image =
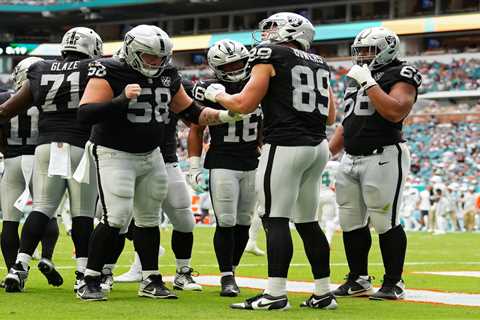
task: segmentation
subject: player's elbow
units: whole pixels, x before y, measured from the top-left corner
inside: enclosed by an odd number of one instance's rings
[[[405,108],[400,109],[402,110],[391,110],[386,114],[385,118],[391,122],[396,123],[400,122],[405,119],[408,115],[410,111],[410,107],[407,111]]]
[[[327,119],[326,124],[329,126],[333,125],[334,123],[335,125],[335,119],[336,121],[335,117],[336,119],[335,115],[333,116],[329,116]]]

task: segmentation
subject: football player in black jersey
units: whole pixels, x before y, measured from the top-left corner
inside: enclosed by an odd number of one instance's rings
[[[410,154],[402,134],[402,122],[409,114],[417,98],[417,89],[421,83],[421,76],[414,67],[398,59],[400,41],[395,33],[385,28],[367,28],[358,34],[352,46],[352,56],[354,65],[347,74],[348,80],[344,96],[345,114],[342,123],[337,129],[330,143],[330,149],[333,155],[344,149],[346,153],[343,157],[336,178],[336,191],[345,250],[350,271],[346,282],[334,291],[335,296],[353,296],[370,295],[372,291],[371,278],[368,274],[368,255],[371,244],[369,220],[379,235],[379,240],[385,271],[382,288],[369,297],[376,300],[404,298],[405,294],[402,275],[407,243],[406,235],[399,221],[398,211],[401,206],[403,187],[410,168]]]
[[[192,279],[192,274],[193,270],[190,265],[194,238],[193,231],[195,224],[194,218],[191,208],[191,196],[186,183],[185,178],[178,164],[177,149],[177,128],[178,118],[173,112],[169,111],[168,118],[165,122],[165,130],[164,139],[160,146],[160,150],[165,163],[168,180],[168,190],[166,198],[162,205],[162,210],[167,216],[173,227],[171,242],[171,247],[176,259],[176,274],[174,278],[173,285],[174,289],[192,291],[201,291],[202,287]],[[135,252],[135,259],[129,270],[125,273],[115,278],[115,282],[138,282],[142,280],[142,267],[138,253]],[[189,80],[183,79],[181,83],[190,97],[193,87],[193,83]],[[130,229],[135,229],[131,224]]]
[[[306,254],[312,267],[312,271],[315,281],[314,294],[301,305],[305,307],[327,309],[336,309],[337,303],[329,288],[329,245],[318,223],[316,212],[319,204],[320,178],[329,156],[328,145],[326,138],[326,125],[334,123],[335,111],[333,97],[329,83],[330,75],[329,68],[322,57],[307,52],[313,40],[315,31],[309,20],[297,14],[285,12],[276,14],[260,22],[263,43],[251,50],[249,62],[252,68],[250,79],[240,93],[229,95],[220,84],[212,84],[206,89],[205,96],[208,100],[215,101],[231,111],[246,114],[255,110],[260,103],[263,111],[263,128],[264,144],[258,170],[256,183],[260,203],[265,211],[263,218],[267,239],[268,273],[269,277],[267,288],[264,293],[241,303],[233,304],[232,308],[260,310],[285,309],[290,307],[287,296],[286,286],[288,271],[293,252],[289,221],[293,221],[303,241]]]
[[[19,252],[16,263],[11,269],[5,280],[6,291],[22,291],[28,272],[28,266],[33,253],[44,233],[49,220],[54,214],[66,190],[68,190],[72,217],[72,238],[75,248],[77,267],[77,276],[81,276],[85,268],[88,250],[89,238],[93,228],[93,219],[95,212],[95,200],[97,195],[96,180],[93,167],[89,168],[90,174],[90,184],[82,184],[72,179],[73,170],[79,165],[91,128],[77,122],[77,111],[80,97],[86,85],[88,65],[92,58],[101,57],[103,44],[99,35],[89,28],[77,27],[66,32],[61,43],[62,59],[40,61],[32,65],[28,71],[28,79],[18,93],[0,107],[0,120],[8,119],[34,104],[40,109],[38,145],[35,150],[35,159],[33,175],[33,209],[23,226]],[[39,268],[53,286],[60,286],[64,281],[50,261],[40,261]]]
[[[258,128],[261,118],[259,109],[255,109],[241,121],[233,123],[209,127],[210,139],[210,145],[206,155],[204,167],[209,169],[209,189],[216,220],[216,228],[213,243],[221,275],[221,296],[237,296],[239,292],[234,276],[234,272],[240,261],[249,237],[249,230],[256,200],[255,189],[255,174],[258,163],[257,155],[258,139]],[[221,40],[214,44],[208,51],[207,58],[210,68],[214,71],[216,79],[208,80],[197,83],[194,88],[194,98],[201,103],[216,109],[225,110],[222,106],[205,99],[204,92],[209,85],[218,82],[225,86],[227,92],[234,94],[240,92],[246,82],[247,76],[247,63],[249,56],[247,48],[238,42],[230,40]],[[188,137],[188,148],[190,167],[190,171],[187,177],[194,189],[198,189],[198,178],[200,171],[200,159],[203,147],[203,134],[205,127],[192,125]]]
[[[93,156],[97,166],[99,193],[103,217],[92,234],[87,268],[84,283],[76,293],[83,300],[103,300],[107,298],[100,288],[100,274],[103,266],[120,240],[120,235],[127,228],[133,216],[135,220],[134,245],[141,259],[143,280],[140,285],[138,295],[152,298],[176,298],[176,295],[166,288],[158,269],[158,254],[160,242],[159,226],[159,212],[163,201],[167,194],[167,180],[166,169],[159,148],[164,138],[165,122],[169,109],[186,121],[206,125],[231,121],[235,122],[242,117],[229,112],[204,108],[193,101],[184,90],[177,70],[170,65],[173,43],[167,34],[157,26],[141,25],[129,31],[125,36],[121,58],[101,59],[90,65],[89,74],[90,78],[80,104],[79,118],[82,122],[94,124],[90,138]]]
[[[3,220],[1,239],[1,247],[6,266],[8,271],[15,263],[20,241],[18,233],[19,221],[29,211],[25,203],[31,199],[30,190],[35,148],[37,143],[38,135],[38,108],[33,106],[12,119],[0,129],[1,141],[6,143],[4,152],[5,162],[5,169],[0,185]],[[59,235],[58,225],[56,218],[52,217],[47,225],[45,233],[42,238],[42,259],[51,260],[54,248]],[[19,62],[12,75],[15,91],[19,90],[27,79],[27,71],[30,66],[43,59],[35,57],[29,57]],[[0,93],[0,104],[8,100],[12,96],[10,92]]]

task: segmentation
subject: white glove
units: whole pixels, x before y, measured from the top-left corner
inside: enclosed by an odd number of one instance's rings
[[[371,74],[371,72],[366,64],[364,64],[361,68],[359,65],[355,65],[351,68],[347,74],[347,77],[349,77],[353,79],[365,90],[366,90],[373,86],[377,84],[377,83],[373,78]]]
[[[219,120],[224,123],[231,123],[243,120],[244,115],[239,113],[235,113],[227,110],[223,110],[219,111]]]
[[[200,157],[195,156],[188,159],[189,163],[189,170],[186,177],[187,178],[187,182],[192,188],[194,190],[197,192],[203,192],[204,190],[201,185],[200,186],[199,180],[201,173],[200,161]]]
[[[208,86],[205,91],[204,96],[206,99],[211,101],[215,103],[217,102],[216,100],[216,96],[221,93],[223,93],[225,92],[225,88],[222,84],[216,83],[215,83]]]

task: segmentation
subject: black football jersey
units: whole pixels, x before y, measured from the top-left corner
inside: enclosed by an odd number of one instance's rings
[[[263,127],[264,142],[276,145],[287,146],[316,146],[326,138],[326,123],[328,115],[329,87],[330,70],[328,66],[322,57],[289,47],[269,44],[270,45],[260,45],[252,49],[250,53],[249,63],[250,67],[260,64],[272,64],[275,70],[275,76],[270,78],[269,88],[261,103],[264,118]]]
[[[12,158],[24,155],[33,155],[37,144],[38,136],[38,125],[39,111],[37,107],[31,106],[28,110],[21,113],[13,118],[7,123],[0,126],[3,132],[6,137],[7,143],[5,158]],[[7,92],[0,93],[0,105],[10,98],[11,93]]]
[[[38,144],[44,144],[54,142],[64,142],[79,147],[83,148],[90,134],[90,127],[83,124],[77,121],[77,113],[79,102],[86,86],[87,79],[88,65],[91,61],[90,59],[80,60],[66,60],[50,60],[40,61],[32,65],[28,71],[28,77],[30,84],[30,88],[33,98],[33,105],[37,106],[40,112],[38,129],[39,133]]]
[[[261,113],[259,108],[256,111],[245,117],[242,121],[238,121],[234,123],[227,123],[213,126],[209,126],[210,140],[210,145],[205,158],[204,167],[208,169],[213,169],[218,168],[243,171],[248,171],[256,169],[258,165],[257,153],[258,137],[258,130],[261,120]],[[198,82],[193,89],[194,99],[200,103],[208,107],[220,110],[226,110],[220,104],[214,103],[205,99],[204,94],[207,87],[213,83],[220,83],[225,86],[227,93],[232,94],[240,92],[244,86],[246,82],[231,83],[214,79]]]
[[[141,94],[129,102],[127,111],[123,117],[118,117],[93,125],[90,139],[93,143],[110,148],[131,153],[142,153],[149,152],[160,146],[163,142],[164,137],[165,123],[168,119],[168,112],[170,101],[179,89],[181,81],[180,76],[175,68],[169,67],[158,77],[149,79],[128,66],[125,61],[115,58],[104,58],[91,63],[89,70],[89,77],[105,79],[112,88],[114,96],[120,95],[127,84],[139,84],[142,89]]]
[[[380,147],[395,144],[404,141],[402,135],[402,126],[403,120],[397,123],[393,123],[381,116],[375,109],[365,91],[359,87],[355,80],[348,78],[344,98],[344,110],[345,114],[342,123],[344,130],[344,146],[347,153],[354,155],[368,154]],[[416,68],[401,61],[395,61],[372,73],[372,75],[382,89],[388,94],[393,86],[398,82],[405,82],[412,85],[417,89],[420,86],[422,79]]]
[[[164,131],[163,140],[160,146],[161,153],[165,163],[171,163],[178,162],[178,158],[176,153],[177,149],[177,128],[178,118],[174,112],[168,110],[167,115],[165,122],[165,127]]]
[[[172,111],[168,111],[168,115],[165,121],[165,127],[164,138],[160,146],[160,149],[165,163],[171,163],[178,162],[177,151],[177,124],[179,119],[177,115]],[[182,79],[182,84],[187,94],[192,98],[192,93],[193,85],[192,81],[186,79]]]

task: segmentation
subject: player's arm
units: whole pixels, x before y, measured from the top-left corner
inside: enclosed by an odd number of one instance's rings
[[[328,112],[327,125],[329,125],[329,126],[334,124],[336,119],[336,99],[332,89],[331,90],[331,86],[329,89],[329,93]]]
[[[241,92],[236,94],[231,95],[215,85],[210,85],[205,92],[205,96],[207,99],[220,104],[227,109],[233,112],[244,114],[248,114],[251,113],[257,109],[268,90],[271,77],[275,76],[275,70],[272,64],[256,64],[252,69],[249,81],[247,83]]]
[[[32,104],[33,100],[32,94],[30,90],[30,84],[28,79],[25,82],[18,92],[13,95],[6,101],[0,105],[0,123],[4,123],[17,115],[23,111],[27,110]]]
[[[188,96],[182,84],[173,98],[170,104],[170,110],[177,114],[181,118],[185,121],[203,126],[216,125],[228,122],[236,122],[243,118],[239,115],[233,114],[225,110],[215,110],[215,109],[202,106]]]
[[[188,136],[187,142],[188,156],[189,170],[186,176],[186,179],[189,184],[195,191],[200,192],[204,191],[202,187],[199,182],[199,178],[201,175],[202,170],[201,163],[201,157],[203,149],[203,136],[205,127],[194,124],[191,124]]]
[[[205,126],[195,125],[197,124],[191,124],[187,140],[187,143],[188,157],[201,157],[203,149],[203,139]]]
[[[97,78],[91,78],[88,82],[81,100],[77,115],[79,121],[86,124],[95,124],[110,119],[116,115],[123,114],[127,109],[129,101],[140,94],[141,90],[140,86],[137,84],[130,84],[126,86],[124,91],[119,96],[115,97],[112,89],[109,83],[105,79]]]
[[[400,81],[393,85],[393,86],[388,94],[381,88],[373,78],[370,71],[365,64],[362,68],[358,65],[354,65],[347,74],[347,76],[354,79],[366,92],[375,109],[381,116],[389,121],[396,123],[404,119],[408,115],[412,108],[415,101],[417,92],[415,87],[411,84],[404,81]]]
[[[344,147],[344,130],[343,125],[339,124],[336,129],[334,134],[331,138],[329,142],[329,149],[332,155],[333,156],[340,152]]]
[[[397,82],[392,88],[389,94],[385,93],[378,85],[376,85],[367,90],[367,94],[376,110],[382,117],[392,122],[396,123],[407,117],[411,110],[415,102],[417,92],[414,86],[405,82]]]

